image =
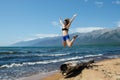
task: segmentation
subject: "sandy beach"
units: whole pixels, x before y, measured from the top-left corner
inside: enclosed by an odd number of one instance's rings
[[[82,72],[74,76],[68,78],[64,78],[60,72],[60,71],[57,72],[51,75],[49,75],[49,76],[42,79],[38,79],[41,80],[120,80],[120,58],[118,59],[112,59],[100,61],[93,64],[93,67],[89,68],[84,68],[86,69],[82,70]],[[34,80],[36,80],[35,78]]]

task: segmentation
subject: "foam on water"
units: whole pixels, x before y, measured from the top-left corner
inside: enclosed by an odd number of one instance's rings
[[[65,58],[64,60],[64,58],[62,59],[50,60],[44,61],[30,62],[26,62],[19,64],[21,63],[17,63],[7,64],[0,66],[0,68],[4,68],[17,67],[27,65],[31,65],[40,64],[44,64],[55,63],[63,61],[71,60],[82,59],[84,57],[80,57],[76,56],[76,57],[69,58]]]
[[[102,54],[97,54],[99,55],[92,55],[80,56],[82,57],[78,56],[77,56],[69,58],[64,58],[52,60],[47,60],[34,62],[29,62],[17,63],[7,64],[0,66],[0,68],[4,68],[17,67],[26,65],[30,65],[43,64],[55,63],[60,62],[66,61],[73,60],[81,59],[87,57],[93,57],[102,56]]]

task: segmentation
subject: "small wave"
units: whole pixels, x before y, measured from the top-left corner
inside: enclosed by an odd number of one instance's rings
[[[26,58],[37,57],[56,57],[65,56],[70,54],[72,53],[64,53],[66,54],[60,53],[62,54],[18,54],[6,56],[0,56],[0,60],[13,59],[18,59],[16,58],[23,59],[23,58],[26,59],[24,58],[28,59]]]
[[[120,58],[120,55],[109,55],[104,57],[112,59],[115,58]]]
[[[99,54],[95,55],[89,55],[83,56],[87,58],[88,57],[93,57],[102,56],[104,54]]]
[[[4,68],[17,67],[26,65],[30,65],[41,64],[45,64],[54,63],[61,62],[65,61],[74,60],[85,58],[92,57],[102,56],[102,54],[97,54],[99,55],[92,55],[80,56],[82,57],[78,56],[69,58],[65,58],[52,60],[41,61],[33,62],[28,62],[18,63],[14,63],[7,65],[9,64],[7,64],[0,66],[0,68]],[[59,53],[59,55],[60,55],[60,54]],[[51,54],[51,56],[52,56],[52,55]],[[55,56],[55,55],[54,54],[54,56]],[[58,55],[57,54],[57,56],[58,56]]]
[[[11,51],[0,51],[0,54],[15,54],[17,52]]]
[[[49,60],[45,61],[31,62],[26,62],[19,64],[21,63],[17,63],[7,64],[0,66],[0,68],[6,68],[17,67],[27,65],[31,65],[40,64],[44,64],[55,63],[65,61],[74,60],[78,59],[82,59],[84,57],[75,56],[77,57],[67,58],[63,59]]]
[[[47,57],[51,56],[55,56],[55,57],[68,55],[72,53],[66,53],[64,54],[35,54],[35,56],[49,56]]]
[[[0,68],[8,68],[16,66],[16,67],[20,66],[24,66],[21,64],[19,64],[13,63],[9,65],[7,64],[0,66]]]

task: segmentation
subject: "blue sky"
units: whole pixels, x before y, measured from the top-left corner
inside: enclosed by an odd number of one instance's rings
[[[0,0],[0,46],[4,46],[9,45],[16,42],[24,40],[30,40],[38,38],[49,37],[60,35],[61,35],[61,30],[59,22],[59,17],[63,18],[62,19],[66,18],[70,18],[74,15],[73,14],[77,13],[78,15],[74,21],[73,22],[70,29],[70,33],[77,32],[84,32],[97,29],[108,28],[113,28],[120,27],[120,0]]]

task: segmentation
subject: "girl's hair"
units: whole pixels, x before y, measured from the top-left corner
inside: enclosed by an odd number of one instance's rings
[[[70,19],[68,18],[64,20],[64,24],[65,26],[69,24],[70,23]]]

